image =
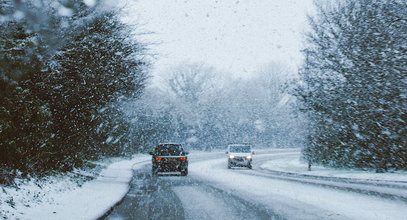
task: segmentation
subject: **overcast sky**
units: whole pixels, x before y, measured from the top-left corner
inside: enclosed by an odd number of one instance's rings
[[[164,74],[165,70],[183,61],[204,62],[232,75],[241,76],[250,74],[262,65],[275,61],[279,61],[297,67],[302,58],[300,52],[303,41],[302,33],[307,29],[306,13],[312,13],[312,0],[137,0],[131,8],[135,12],[128,14],[139,22],[146,23],[144,29],[156,33],[147,37],[152,41],[162,43],[152,46],[153,51],[159,55],[155,63],[154,75]]]

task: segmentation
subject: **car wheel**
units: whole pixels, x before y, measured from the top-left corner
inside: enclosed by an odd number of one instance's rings
[[[153,176],[157,176],[158,174],[158,169],[157,168],[153,168],[152,170],[152,174]]]
[[[232,168],[230,167],[232,167],[230,162],[228,162],[227,168],[230,169]]]
[[[181,175],[183,176],[187,176],[188,174],[188,168],[186,168],[186,169],[181,171]]]
[[[247,167],[250,169],[252,169],[252,165],[250,164],[249,163]]]

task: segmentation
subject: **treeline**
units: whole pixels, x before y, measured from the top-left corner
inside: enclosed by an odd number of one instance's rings
[[[144,45],[136,41],[134,33],[135,28],[121,21],[119,11],[102,9],[96,0],[94,4],[86,4],[79,0],[61,1],[24,1],[1,0],[0,5],[1,18],[0,23],[0,134],[0,183],[7,183],[17,175],[46,175],[53,171],[69,171],[76,167],[84,166],[87,160],[95,160],[105,156],[121,155],[135,150],[134,146],[129,146],[128,121],[119,107],[119,103],[138,97],[142,91],[146,82],[148,61],[144,58],[146,53]]]
[[[295,98],[284,92],[284,86],[293,74],[289,67],[280,63],[271,63],[260,68],[247,79],[234,78],[204,63],[192,63],[186,62],[175,66],[167,70],[163,75],[159,84],[149,88],[143,98],[129,105],[128,110],[132,119],[133,137],[141,142],[145,148],[151,148],[158,142],[182,142],[187,148],[201,150],[224,149],[228,143],[245,142],[254,144],[256,148],[269,147],[298,147],[304,144],[304,128],[305,122],[304,117],[295,114],[296,108]]]
[[[406,124],[407,116],[407,77],[407,43],[407,2],[403,0],[343,0],[317,5],[317,14],[310,19],[311,30],[307,36],[308,45],[304,51],[305,61],[300,72],[301,81],[294,93],[301,100],[304,111],[309,115],[310,127],[307,146],[304,150],[304,157],[312,163],[338,167],[375,168],[378,173],[391,169],[407,169],[407,128]]]

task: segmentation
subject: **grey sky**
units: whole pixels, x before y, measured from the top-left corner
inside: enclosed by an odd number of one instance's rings
[[[237,76],[248,75],[262,65],[274,61],[280,61],[295,67],[300,63],[302,58],[300,52],[303,40],[302,34],[307,27],[306,14],[312,12],[313,7],[312,0],[138,0],[133,7],[137,20],[148,24],[143,28],[156,33],[148,37],[163,43],[151,47],[159,55],[155,65],[154,75],[162,74],[168,68],[182,61],[204,62],[221,70]]]

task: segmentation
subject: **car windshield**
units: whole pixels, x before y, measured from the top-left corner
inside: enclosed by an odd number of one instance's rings
[[[251,151],[251,147],[248,145],[241,145],[237,146],[230,146],[230,152],[239,153],[250,153]]]
[[[163,145],[158,145],[155,150],[155,155],[167,156],[182,155],[180,154],[184,151],[183,150],[181,146],[182,145],[177,144],[161,144]]]

